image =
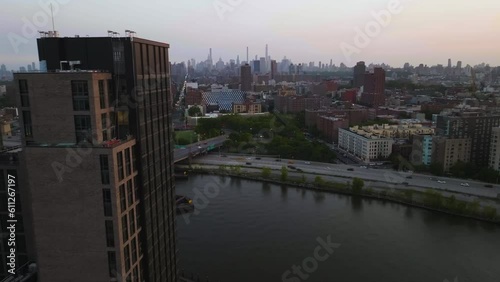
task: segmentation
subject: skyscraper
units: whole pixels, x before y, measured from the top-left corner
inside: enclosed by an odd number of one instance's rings
[[[353,78],[354,76],[353,83],[353,87],[361,88],[364,84],[364,80],[366,69],[365,62],[361,61],[354,66],[354,73]]]
[[[267,65],[266,58],[262,57],[260,59],[260,73],[264,74],[268,72],[267,66],[265,65]]]
[[[261,74],[261,61],[259,60],[254,60],[253,63],[253,73],[259,74],[260,72]]]
[[[177,281],[177,266],[175,236],[175,199],[174,190],[171,116],[172,102],[169,77],[168,44],[132,37],[81,37],[75,38],[38,38],[39,59],[45,63],[48,71],[65,70],[61,72],[19,74],[15,80],[27,82],[28,92],[17,102],[21,105],[24,142],[26,146],[24,163],[29,183],[27,188],[31,194],[34,242],[40,282],[68,281],[68,276],[74,281],[146,281],[150,282]],[[74,72],[72,66],[83,71]]]
[[[275,78],[278,73],[278,66],[276,60],[272,60],[271,63],[271,79],[275,79]]]
[[[241,82],[241,90],[244,91],[251,91],[252,87],[252,77],[251,68],[249,64],[244,64],[246,65],[241,66],[240,78]]]
[[[376,67],[373,73],[365,73],[364,80],[364,91],[365,93],[369,93],[384,94],[385,92],[385,70],[379,67]]]

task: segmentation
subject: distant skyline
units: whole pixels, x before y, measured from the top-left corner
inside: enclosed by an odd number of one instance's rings
[[[172,3],[159,0],[141,2],[128,0],[88,1],[66,0],[53,0],[55,29],[63,36],[107,36],[107,30],[118,31],[123,37],[125,28],[136,31],[138,37],[170,43],[170,59],[171,63],[186,61],[193,58],[198,62],[207,58],[209,48],[212,48],[214,63],[221,57],[226,62],[239,56],[241,61],[246,61],[246,46],[250,49],[249,58],[264,57],[265,45],[269,43],[269,55],[279,61],[285,56],[297,63],[314,61],[316,65],[321,61],[329,64],[331,58],[336,66],[343,62],[351,68],[359,60],[376,63],[385,63],[395,67],[402,67],[404,63],[433,65],[440,64],[446,65],[450,57],[455,65],[458,60],[463,61],[463,66],[487,63],[493,66],[500,66],[500,37],[497,32],[500,28],[500,1],[492,0],[467,1],[463,0],[442,0],[438,2],[427,0],[359,0],[354,3],[336,0],[330,1],[312,0],[308,1],[288,0],[265,1],[261,0],[216,0]],[[40,7],[39,1],[4,0],[0,7],[7,11],[0,19],[0,64],[6,64],[9,70],[38,61],[36,47],[37,30],[51,30],[50,7]],[[362,48],[353,43],[357,28],[362,30],[374,23],[377,14],[388,9],[388,5],[398,5],[397,13],[390,14],[390,19],[381,17],[385,21]],[[343,42],[358,49],[347,59],[340,47]]]

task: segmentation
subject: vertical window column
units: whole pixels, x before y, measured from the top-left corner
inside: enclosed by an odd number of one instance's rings
[[[73,99],[73,107],[74,111],[90,111],[89,100],[88,82],[84,80],[74,80],[76,81],[71,81],[71,88]]]

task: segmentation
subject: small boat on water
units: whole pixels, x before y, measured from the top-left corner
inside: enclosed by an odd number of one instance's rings
[[[178,215],[186,213],[190,213],[194,211],[194,205],[192,199],[189,198],[185,196],[177,195],[176,196],[176,214]]]

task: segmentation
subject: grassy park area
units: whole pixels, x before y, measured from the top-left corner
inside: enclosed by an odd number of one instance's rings
[[[178,145],[188,145],[194,143],[198,141],[198,136],[194,131],[190,130],[186,131],[175,131],[175,144]]]

